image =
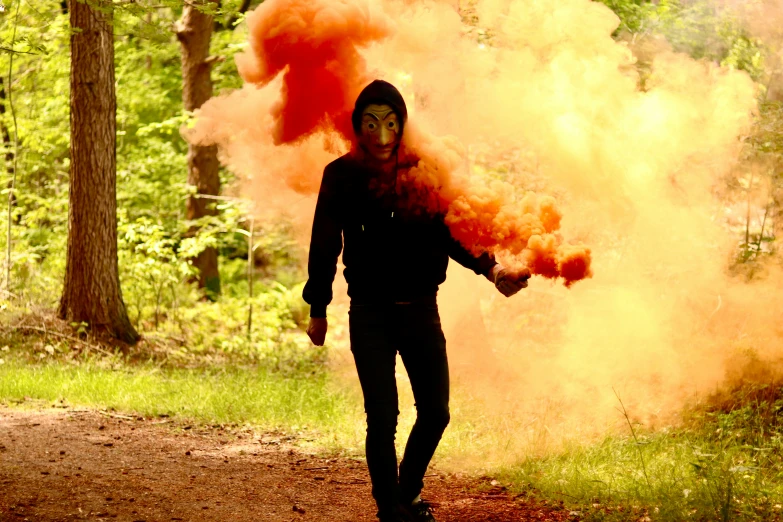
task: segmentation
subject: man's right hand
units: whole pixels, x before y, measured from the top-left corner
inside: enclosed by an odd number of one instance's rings
[[[323,346],[324,344],[328,326],[327,318],[311,317],[306,331],[313,344],[317,346]]]
[[[528,287],[528,280],[531,276],[529,269],[525,268],[513,271],[506,268],[499,264],[496,264],[487,275],[487,278],[494,283],[496,287],[504,296],[509,297],[513,296],[522,289]]]

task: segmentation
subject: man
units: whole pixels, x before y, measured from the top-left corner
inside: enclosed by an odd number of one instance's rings
[[[325,169],[315,212],[309,258],[309,278],[302,295],[311,306],[308,334],[314,344],[322,346],[327,332],[326,309],[332,298],[332,288],[338,256],[342,250],[350,303],[349,318],[351,347],[363,393],[367,421],[366,456],[379,518],[382,522],[435,521],[429,505],[420,498],[425,472],[449,420],[449,380],[445,338],[442,331],[436,301],[438,286],[444,281],[449,258],[486,277],[507,297],[527,286],[528,272],[516,274],[504,269],[487,253],[476,257],[451,237],[442,216],[418,207],[397,178],[397,171],[408,166],[401,165],[398,151],[407,116],[406,104],[398,90],[387,82],[376,80],[360,92],[351,120],[358,141],[351,152],[329,164]],[[398,351],[406,368],[416,403],[417,419],[408,440],[398,473],[395,443],[398,409],[395,364]]]

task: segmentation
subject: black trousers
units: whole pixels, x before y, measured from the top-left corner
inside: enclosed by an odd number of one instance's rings
[[[351,345],[363,393],[367,421],[366,456],[372,484],[372,492],[379,509],[379,516],[396,511],[398,502],[410,502],[420,493],[427,467],[449,422],[449,376],[445,337],[442,330],[436,302],[434,298],[407,304],[360,304],[352,302],[350,310],[350,335]],[[416,404],[417,418],[408,440],[398,474],[395,440],[398,413],[398,396],[395,377],[395,364],[398,351],[409,376]]]

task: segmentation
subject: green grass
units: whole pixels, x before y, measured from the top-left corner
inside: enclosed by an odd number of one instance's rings
[[[62,400],[70,406],[112,409],[147,416],[169,415],[175,418],[207,424],[247,424],[263,430],[281,430],[302,435],[304,439],[316,440],[321,448],[357,450],[356,445],[363,422],[360,406],[351,393],[337,385],[326,375],[287,376],[261,369],[222,368],[218,369],[162,369],[149,365],[103,367],[92,363],[70,364],[50,362],[31,365],[7,359],[0,367],[0,401],[18,402],[30,399],[54,402]]]

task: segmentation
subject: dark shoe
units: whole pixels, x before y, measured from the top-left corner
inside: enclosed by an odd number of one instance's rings
[[[402,520],[408,520],[411,522],[437,522],[432,512],[432,508],[430,504],[421,500],[420,502],[403,506],[401,506],[402,513],[407,517]]]

